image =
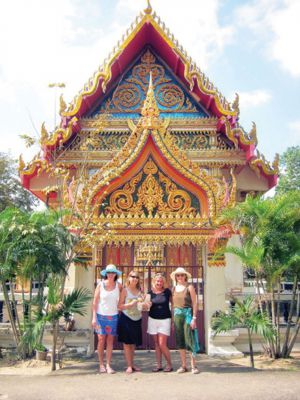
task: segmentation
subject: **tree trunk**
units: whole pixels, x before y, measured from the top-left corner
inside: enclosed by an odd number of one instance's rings
[[[253,349],[251,333],[249,328],[247,328],[248,333],[248,337],[249,347],[250,357],[251,367],[254,368],[254,358]]]
[[[265,348],[266,351],[267,349],[267,353],[271,358],[275,358],[275,351],[274,340],[271,340],[271,341],[267,339],[266,341],[267,345]],[[269,319],[270,321],[271,319],[271,306],[268,295],[265,298],[265,310]],[[263,283],[262,279],[260,279],[260,283],[263,290],[263,293],[267,294],[267,292],[264,284]]]
[[[280,342],[281,344],[280,335],[280,297],[281,283],[279,278],[277,285],[277,298],[276,317],[276,325],[277,330],[276,333],[277,341],[276,354],[276,358],[279,358],[280,356],[280,346],[281,348]]]
[[[298,281],[297,276],[294,277],[293,287],[292,298],[291,300],[289,313],[285,336],[283,345],[281,353],[281,357],[285,358],[288,357],[287,352],[288,354],[288,350],[290,338],[291,323],[292,321],[293,312],[296,296]]]
[[[56,369],[56,352],[58,333],[58,321],[53,321],[55,322],[52,322],[53,335],[52,348],[51,365],[51,371],[55,371]]]
[[[277,332],[278,328],[276,324],[275,307],[275,298],[274,289],[272,285],[271,292],[271,318],[273,327],[276,328],[276,334],[275,343],[275,347],[273,344],[272,353],[272,358],[277,358],[277,352],[276,352],[278,341]]]
[[[299,318],[298,316],[296,328],[294,335],[292,337],[286,353],[286,358],[291,356],[290,355],[290,354],[296,341],[297,337],[299,333],[300,327],[300,323]]]
[[[25,294],[23,282],[22,281],[21,290],[22,301],[23,317],[23,324],[24,326],[27,319],[26,312],[26,307]]]
[[[19,342],[20,344],[19,333],[17,329],[16,324],[14,320],[9,297],[6,285],[6,280],[2,281],[1,280],[3,293],[4,296],[5,304],[7,308],[11,325],[15,342],[15,343],[18,348]]]
[[[261,313],[263,313],[262,300],[260,291],[260,287],[259,278],[256,272],[255,277],[257,287],[258,299],[259,309]]]
[[[14,284],[12,280],[10,280],[10,288],[12,301],[13,307],[15,313],[16,321],[16,325],[19,333],[20,331],[21,333],[21,329],[19,317],[17,307],[15,296],[14,288]]]

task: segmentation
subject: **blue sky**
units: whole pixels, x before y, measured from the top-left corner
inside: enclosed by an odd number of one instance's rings
[[[283,153],[288,146],[300,145],[300,55],[298,42],[300,35],[300,0],[175,0],[151,0],[152,7],[202,70],[226,97],[231,102],[237,92],[240,96],[240,122],[247,131],[251,128],[251,121],[257,122],[258,148],[271,162],[276,152]],[[1,121],[0,136],[1,144],[0,151],[9,152],[17,157],[21,152],[28,161],[38,149],[27,150],[19,134],[37,135],[44,120],[49,131],[53,130],[55,118],[57,122],[55,102],[61,92],[47,87],[50,82],[65,82],[64,97],[68,103],[89,79],[141,10],[146,7],[146,0],[11,0],[2,4],[0,18],[0,115]]]

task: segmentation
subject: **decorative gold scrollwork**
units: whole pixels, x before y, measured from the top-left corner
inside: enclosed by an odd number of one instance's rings
[[[177,86],[173,84],[165,84],[160,87],[159,88],[156,95],[157,100],[163,107],[170,108],[176,107],[176,109],[180,108],[184,105],[185,98],[184,94],[180,87]]]
[[[134,203],[132,195],[138,182],[142,179],[142,172],[141,172],[123,186],[123,190],[118,190],[113,193],[110,198],[110,207],[107,207],[106,212],[107,214],[111,212],[115,212],[120,213],[125,212],[131,209]]]
[[[119,108],[131,108],[136,106],[140,103],[141,99],[140,93],[138,89],[135,85],[131,84],[123,84],[114,92],[113,97],[114,104]]]
[[[172,214],[177,212],[181,215],[196,215],[196,209],[192,206],[192,200],[189,193],[181,189],[159,170],[158,166],[154,163],[152,159],[149,159],[141,172],[124,185],[122,189],[116,190],[109,198],[109,205],[104,209],[105,215],[112,214],[125,215],[129,213],[141,215],[145,213],[152,216],[158,213]]]
[[[126,78],[114,92],[111,98],[106,99],[101,108],[100,113],[105,112],[114,113],[122,111],[134,113],[141,110],[144,97],[147,94],[150,72],[152,76],[153,88],[156,93],[157,100],[166,112],[197,112],[196,108],[178,84],[172,83],[171,78],[167,75],[164,67],[157,63],[156,58],[148,48],[141,58],[141,62],[133,67],[130,76]]]

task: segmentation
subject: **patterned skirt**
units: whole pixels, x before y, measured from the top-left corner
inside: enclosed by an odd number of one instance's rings
[[[100,335],[108,335],[116,336],[117,334],[118,316],[119,318],[118,314],[110,316],[106,316],[98,314],[97,315],[97,326],[94,332]]]

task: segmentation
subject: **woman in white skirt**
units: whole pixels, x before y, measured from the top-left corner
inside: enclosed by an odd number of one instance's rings
[[[157,365],[151,370],[154,372],[164,371],[165,372],[171,372],[173,370],[169,348],[167,346],[167,340],[170,335],[171,327],[171,319],[170,302],[172,302],[172,294],[170,289],[165,287],[166,282],[164,277],[161,273],[157,273],[154,277],[152,283],[152,290],[148,293],[147,300],[151,302],[151,306],[149,311],[148,326],[147,334],[148,333],[153,336],[155,347],[156,359]],[[162,363],[162,354],[166,360],[166,366],[163,370]]]

